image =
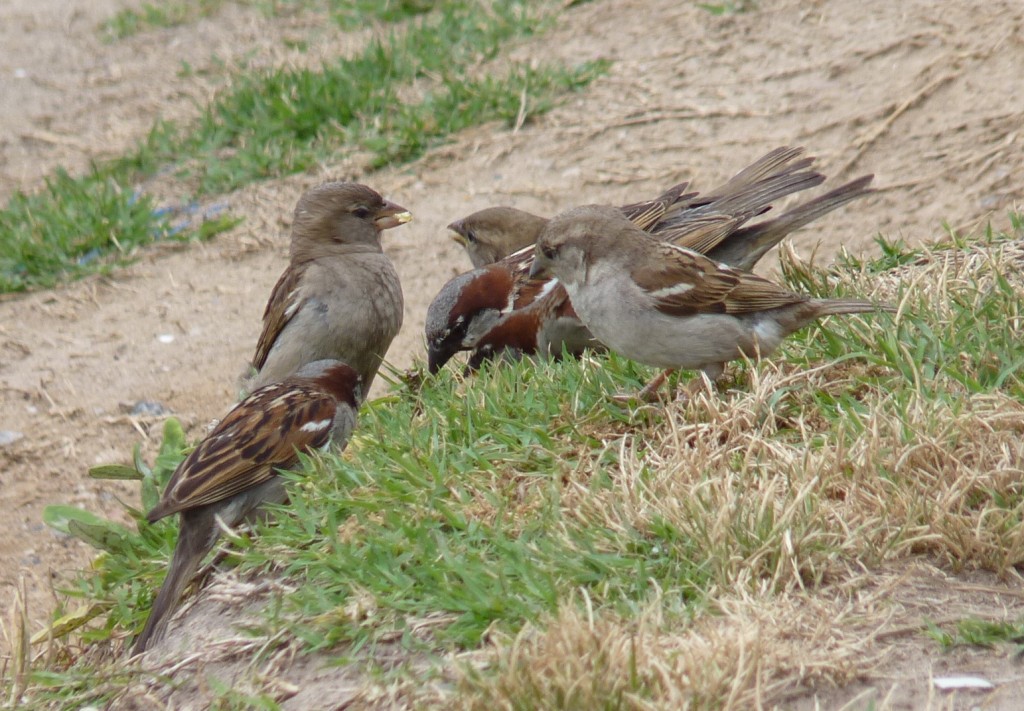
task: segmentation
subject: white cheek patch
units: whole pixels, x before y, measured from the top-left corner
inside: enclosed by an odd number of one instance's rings
[[[549,279],[543,286],[540,292],[535,300],[538,301],[543,298],[556,288],[559,283],[557,279]]]
[[[656,290],[657,291],[650,292],[653,297],[658,298],[664,298],[685,293],[693,289],[694,285],[685,282],[681,282],[671,286]]]
[[[331,426],[333,419],[324,419],[326,420],[308,422],[301,427],[299,431],[306,432],[313,432],[311,433],[319,432]]]

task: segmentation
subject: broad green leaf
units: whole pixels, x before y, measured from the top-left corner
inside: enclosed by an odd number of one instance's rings
[[[131,534],[127,530],[115,523],[103,520],[99,523],[88,523],[73,519],[68,521],[69,533],[98,549],[114,553],[123,552],[128,545],[128,538]]]
[[[43,522],[52,528],[67,534],[71,533],[68,526],[69,522],[73,520],[92,525],[103,525],[105,520],[93,513],[73,506],[65,505],[51,505],[44,508],[42,516]]]

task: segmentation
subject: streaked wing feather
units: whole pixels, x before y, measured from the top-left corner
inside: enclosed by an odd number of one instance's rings
[[[512,272],[514,279],[518,280],[526,278],[532,265],[534,258],[534,250],[535,246],[531,244],[509,255],[497,263],[506,267]]]
[[[756,275],[721,266],[700,254],[668,244],[661,244],[659,248],[661,258],[658,266],[637,268],[631,272],[632,279],[653,298],[655,308],[664,313],[677,316],[692,315],[698,313],[724,313],[735,314],[755,312],[804,301],[807,297],[801,296]]]
[[[678,201],[689,183],[683,182],[671,187],[653,200],[627,205],[620,208],[627,218],[643,230],[648,230],[661,220],[670,206]]]
[[[301,307],[300,298],[298,289],[301,278],[305,270],[303,265],[285,270],[274,287],[263,316],[263,328],[258,341],[252,363],[253,367],[259,370],[263,368],[270,351],[278,336],[293,316]]]
[[[550,292],[554,285],[551,284],[552,279],[548,278],[534,278],[515,282],[513,296],[511,301],[513,310],[523,308],[537,300],[540,297]]]
[[[331,397],[314,389],[294,386],[288,389],[288,412],[282,417],[279,409],[284,406],[282,391],[275,388],[260,392],[231,411],[217,427],[189,456],[174,474],[165,491],[161,504],[169,508],[168,513],[221,501],[246,489],[259,485],[274,476],[274,468],[286,468],[296,463],[296,451],[305,451],[324,446],[329,441],[331,426],[303,429],[303,425],[333,420],[336,407]],[[263,423],[280,416],[280,426],[268,427]]]
[[[725,312],[724,301],[739,280],[733,274],[716,269],[713,263],[688,250],[673,249],[668,245],[659,245],[660,259],[657,265],[638,267],[631,272],[632,280],[651,296],[658,310],[671,315],[690,315],[701,311]]]
[[[763,311],[807,301],[808,297],[791,291],[770,281],[753,274],[736,270],[731,270],[740,275],[740,280],[737,286],[729,295],[725,302],[727,313],[737,314]]]
[[[703,216],[696,216],[692,219],[663,230],[656,229],[652,234],[656,238],[700,253],[705,254],[719,244],[734,231],[737,225],[741,224],[742,220],[721,214],[711,214]]]

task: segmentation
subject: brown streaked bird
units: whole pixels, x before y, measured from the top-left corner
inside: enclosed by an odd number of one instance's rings
[[[606,350],[604,345],[594,337],[579,319],[564,288],[554,278],[543,282],[544,288],[548,290],[523,307],[515,309],[505,314],[482,336],[477,340],[466,366],[467,372],[477,371],[483,363],[503,354],[518,357],[540,353],[555,359],[560,358],[563,352],[579,356],[585,349],[597,352]]]
[[[332,442],[338,450],[343,450],[356,423],[356,413],[362,396],[359,374],[338,360],[322,360],[304,365],[297,373],[280,382],[257,389],[224,417],[172,474],[158,504],[146,515],[150,524],[178,512],[180,519],[179,535],[167,573],[144,628],[135,643],[133,653],[138,654],[160,639],[186,585],[218,538],[222,526],[233,527],[252,517],[263,503],[280,503],[286,500],[285,488],[277,471],[297,465],[299,453],[323,448]]]
[[[248,384],[249,391],[284,379],[312,360],[338,359],[352,366],[362,377],[364,397],[368,392],[389,346],[401,327],[404,307],[401,287],[396,269],[381,248],[381,232],[412,220],[407,209],[382,198],[376,191],[362,184],[330,181],[303,193],[294,211],[289,264],[274,287],[263,316],[263,328],[251,363],[256,372]]]
[[[695,251],[651,239],[616,210],[600,206],[583,206],[566,212],[551,220],[538,238],[533,271],[547,269],[563,284],[580,319],[603,344],[629,358],[667,370],[642,390],[639,397],[651,396],[673,369],[701,370],[714,383],[728,361],[743,357],[764,357],[771,354],[786,336],[825,315],[866,313],[879,310],[894,311],[894,307],[853,299],[817,299],[798,294],[754,274],[719,263]]]
[[[426,332],[429,370],[436,373],[457,351],[470,350],[470,369],[506,346],[524,353],[539,352],[553,356],[565,352],[576,354],[595,344],[595,339],[575,318],[562,287],[545,287],[546,277],[530,279],[528,273],[533,261],[533,242],[547,221],[511,208],[489,208],[452,224],[454,230],[473,233],[477,254],[503,253],[516,247],[520,249],[498,262],[454,278],[440,291],[428,311]],[[857,197],[870,193],[870,174],[796,207],[775,218],[747,225],[748,220],[770,209],[770,203],[786,195],[818,185],[825,177],[808,169],[814,159],[802,158],[801,148],[780,148],[771,152],[707,194],[685,193],[686,183],[675,186],[654,200],[622,207],[621,212],[656,238],[689,248],[736,267],[749,270],[786,235]],[[541,293],[549,303],[522,314],[514,313],[529,306]],[[481,224],[476,220],[481,214],[488,218]],[[536,350],[522,348],[530,342]]]

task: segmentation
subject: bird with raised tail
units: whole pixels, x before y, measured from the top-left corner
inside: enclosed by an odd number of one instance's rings
[[[478,269],[454,278],[443,287],[429,307],[425,330],[429,372],[436,372],[459,351],[470,350],[469,369],[504,351],[555,356],[603,347],[578,319],[562,286],[528,276],[533,260],[533,245],[548,220],[510,207],[491,207],[472,214],[448,225]],[[815,159],[803,156],[803,148],[780,147],[759,158],[723,184],[705,193],[688,192],[685,182],[672,187],[653,200],[624,206],[619,211],[653,238],[686,247],[737,268],[749,270],[785,236],[846,203],[871,193],[872,176],[866,175],[794,207],[771,219],[749,222],[770,209],[773,201],[819,185],[826,177],[810,169]],[[484,262],[501,257],[493,265]]]

